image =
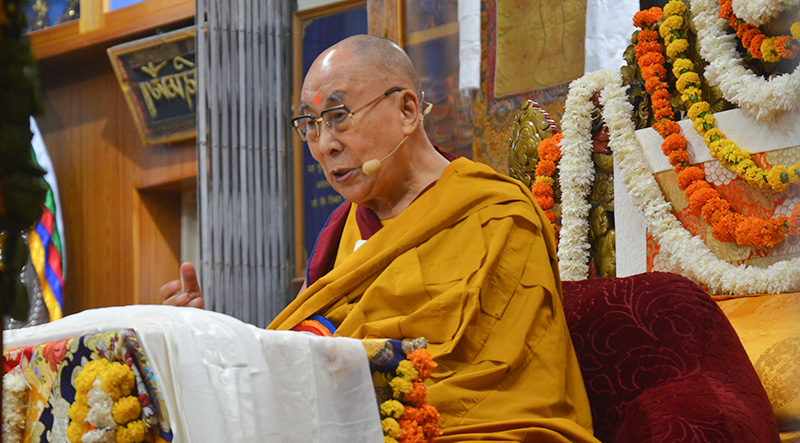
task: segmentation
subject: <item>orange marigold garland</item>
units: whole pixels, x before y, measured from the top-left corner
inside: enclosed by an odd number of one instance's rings
[[[559,229],[556,215],[550,210],[555,206],[554,193],[554,181],[553,176],[556,170],[556,166],[561,157],[561,153],[559,143],[563,139],[563,135],[559,133],[552,137],[541,141],[538,146],[538,150],[539,160],[536,167],[535,174],[536,178],[535,182],[532,186],[532,192],[539,206],[543,209],[555,232],[557,242]]]
[[[407,359],[400,361],[395,372],[396,376],[392,377],[377,372],[373,374],[373,381],[376,387],[387,387],[391,389],[393,398],[382,402],[380,406],[381,425],[383,430],[385,443],[430,443],[442,432],[438,426],[439,414],[435,407],[426,402],[427,388],[422,381],[429,377],[436,365],[427,349],[421,348],[405,355]]]
[[[800,230],[800,210],[795,218],[796,207],[791,217],[782,216],[769,220],[733,213],[730,206],[706,180],[703,167],[691,165],[685,138],[680,132],[680,127],[674,120],[674,113],[669,100],[668,84],[661,70],[652,68],[653,64],[662,64],[666,62],[661,52],[665,48],[654,39],[652,27],[660,20],[663,13],[668,16],[659,28],[659,34],[667,45],[665,52],[674,59],[673,68],[677,88],[683,99],[694,103],[689,113],[695,124],[695,129],[702,135],[713,130],[713,116],[703,103],[698,105],[700,94],[700,80],[698,75],[690,70],[694,67],[683,52],[689,47],[682,38],[683,28],[683,14],[687,6],[680,1],[671,0],[661,12],[655,8],[634,15],[634,24],[643,29],[639,32],[635,53],[657,118],[652,127],[663,137],[662,150],[678,175],[679,186],[693,211],[701,215],[704,221],[712,226],[712,236],[722,242],[731,242],[750,247],[771,247],[783,241],[786,235]],[[787,178],[791,179],[789,171],[779,170],[771,175],[775,184]],[[752,32],[747,38],[757,38]],[[796,164],[791,171],[797,171]]]
[[[767,37],[757,28],[736,17],[732,5],[732,0],[717,0],[720,5],[719,13],[719,17],[727,20],[731,27],[735,30],[737,35],[740,39],[743,46],[754,58],[762,60],[766,62],[773,63],[785,59],[794,59],[800,49],[800,37],[796,31],[797,27],[800,27],[800,22],[795,22],[792,27],[792,36]]]

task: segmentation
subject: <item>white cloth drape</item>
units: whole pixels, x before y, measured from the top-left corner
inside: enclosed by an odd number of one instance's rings
[[[133,328],[153,368],[165,399],[176,443],[198,442],[382,442],[379,414],[365,351],[361,343],[354,339],[319,337],[305,333],[269,331],[244,323],[230,316],[199,309],[146,305],[88,310],[45,325],[5,332],[4,346],[11,347],[44,343],[77,335],[121,328]]]
[[[631,44],[631,36],[635,29],[632,18],[639,9],[639,0],[587,0],[585,43],[584,72],[591,72],[603,69],[618,70],[625,63],[622,57],[627,46]]]

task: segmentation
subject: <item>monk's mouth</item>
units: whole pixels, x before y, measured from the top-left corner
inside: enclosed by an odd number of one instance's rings
[[[343,169],[337,170],[332,171],[331,175],[335,181],[339,182],[343,182],[350,178],[354,174],[355,169]]]

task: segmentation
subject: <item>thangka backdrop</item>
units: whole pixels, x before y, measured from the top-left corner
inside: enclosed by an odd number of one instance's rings
[[[616,70],[624,64],[622,55],[630,40],[634,28],[630,18],[639,8],[639,0],[572,0],[536,2],[519,2],[511,0],[487,0],[482,3],[482,38],[481,89],[479,95],[473,102],[474,125],[473,158],[503,172],[507,170],[507,150],[513,117],[526,100],[535,100],[559,125],[570,82],[588,72],[604,68]]]

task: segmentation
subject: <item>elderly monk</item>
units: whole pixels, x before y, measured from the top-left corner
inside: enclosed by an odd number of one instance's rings
[[[597,442],[592,435],[590,411],[583,382],[566,324],[552,227],[528,190],[518,182],[470,160],[448,158],[431,144],[424,130],[420,82],[409,58],[402,49],[387,39],[355,35],[324,51],[312,65],[302,86],[300,113],[292,122],[323,169],[329,182],[347,201],[336,210],[321,233],[308,264],[305,287],[291,304],[268,326],[274,329],[295,329],[312,315],[330,325],[334,336],[397,339],[424,337],[438,366],[427,381],[429,401],[440,411],[442,434],[436,441]],[[181,269],[187,289],[181,293],[179,281],[170,282],[160,290],[166,304],[204,306],[192,265],[184,264]]]

